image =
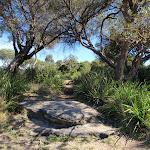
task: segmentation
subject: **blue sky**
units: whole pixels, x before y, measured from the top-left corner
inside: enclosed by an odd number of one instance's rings
[[[55,62],[58,60],[62,60],[70,55],[74,55],[77,59],[80,62],[87,61],[91,62],[96,59],[96,55],[91,51],[86,48],[85,49],[82,45],[76,44],[76,46],[70,47],[65,44],[61,43],[58,43],[57,45],[52,48],[54,49],[46,49],[42,50],[38,53],[37,54],[37,58],[43,61],[45,60],[46,55],[50,54],[52,55]],[[6,34],[4,34],[0,40],[0,49],[13,49],[13,45],[12,42],[9,42]]]

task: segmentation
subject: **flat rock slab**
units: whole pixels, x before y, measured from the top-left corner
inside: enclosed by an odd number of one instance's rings
[[[107,138],[109,135],[116,134],[118,130],[109,126],[104,125],[102,122],[103,122],[103,118],[101,114],[97,111],[89,106],[77,101],[26,101],[21,103],[21,104],[24,108],[28,110],[28,115],[29,119],[26,123],[26,127],[44,136],[49,136],[50,134],[59,135],[65,135],[74,137],[79,136],[86,137],[90,135],[94,135],[101,139],[103,138]]]
[[[58,125],[67,127],[77,125],[81,125],[83,124],[96,122],[97,118],[101,116],[101,114],[97,111],[89,106],[77,101],[26,101],[21,103],[22,106],[29,111],[29,117],[31,118],[35,118],[41,120],[47,121],[47,122],[56,124]]]
[[[63,135],[74,137],[80,136],[81,137],[87,137],[91,135],[93,135],[100,139],[102,139],[106,138],[111,135],[117,134],[118,133],[118,129],[107,126],[101,123],[88,123],[83,125],[79,125],[66,128],[55,128],[55,126],[50,126],[50,125],[38,120],[35,119],[26,123],[26,127],[31,130],[32,130],[37,133],[42,135],[43,136],[49,136],[51,134],[58,136]]]

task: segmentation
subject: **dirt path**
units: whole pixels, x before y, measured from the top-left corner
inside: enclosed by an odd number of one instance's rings
[[[31,121],[27,118],[27,113],[24,109],[22,113],[23,114],[13,115],[11,116],[11,120],[10,124],[6,126],[0,134],[0,149],[9,150],[61,150],[146,150],[150,149],[150,145],[148,148],[148,144],[144,143],[144,141],[136,141],[129,139],[128,140],[123,136],[113,135],[101,140],[96,138],[96,137],[91,136],[86,138],[79,137],[73,138],[65,136],[62,136],[58,137],[53,135],[47,136],[42,136],[39,134],[34,132],[27,127],[27,126]],[[71,95],[67,95],[65,94],[58,97],[57,100],[70,100],[74,99]],[[34,98],[31,100],[36,100],[36,98],[31,97]],[[69,87],[71,85],[65,85]]]

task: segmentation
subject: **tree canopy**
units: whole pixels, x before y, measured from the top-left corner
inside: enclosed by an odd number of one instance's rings
[[[50,54],[46,56],[45,61],[49,64],[54,63],[54,60],[52,55]]]
[[[150,53],[149,49],[150,45],[150,24],[149,26],[150,14],[149,8],[150,3],[146,0],[119,0],[115,1],[109,0],[53,0],[14,0],[8,2],[0,16],[0,26],[10,33],[10,38],[12,39],[15,52],[15,58],[10,64],[8,68],[9,71],[14,72],[18,66],[41,50],[46,47],[52,47],[59,40],[70,44],[78,42],[88,49],[92,51],[96,54],[111,67],[115,70],[116,80],[122,80],[124,77],[124,68],[126,67],[130,75],[136,73],[140,65],[141,64],[150,58]],[[133,56],[132,63],[128,63],[128,57]],[[98,40],[97,44],[92,40],[94,37]]]
[[[60,9],[57,5],[58,10],[54,9],[55,3],[55,1],[41,0],[14,0],[9,2],[7,6],[0,15],[0,26],[10,33],[10,38],[13,42],[13,46],[15,51],[15,58],[11,63],[8,68],[9,72],[14,72],[18,67],[20,65],[26,60],[29,59],[38,52],[44,48],[47,47],[51,48],[59,38],[59,36],[66,31],[61,28],[60,18],[64,16],[56,12]]]
[[[61,2],[65,5],[66,20],[66,24],[69,22],[70,27],[67,33],[64,34],[64,41],[69,43],[73,43],[78,42],[82,44],[85,47],[91,50],[100,57],[110,66],[115,70],[116,80],[122,80],[124,77],[124,69],[126,66],[131,74],[135,74],[138,68],[139,68],[139,64],[150,58],[149,45],[149,28],[149,12],[147,11],[149,4],[146,0],[142,0],[136,1],[132,0],[110,1],[103,0],[99,1],[95,0],[91,1],[84,1],[76,3],[76,1],[66,1],[62,0]],[[95,46],[92,40],[93,36],[99,38],[99,47]],[[132,65],[128,65],[127,58],[131,55],[135,56],[134,61],[133,59]],[[114,47],[115,46],[111,54],[111,49],[108,49],[109,43],[112,49],[112,43]],[[107,47],[104,46],[107,45]]]
[[[0,52],[0,59],[5,62],[4,63],[6,66],[9,62],[10,64],[10,61],[14,58],[15,54],[13,50],[7,49],[1,49]]]

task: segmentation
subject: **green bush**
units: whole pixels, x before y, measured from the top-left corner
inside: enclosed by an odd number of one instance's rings
[[[140,67],[139,71],[138,76],[140,82],[145,82],[150,85],[150,65],[148,66],[144,66]]]
[[[76,72],[71,76],[71,80],[73,80],[77,79],[81,76],[81,72],[78,71]]]
[[[70,72],[68,73],[66,73],[60,76],[61,79],[67,80],[71,80],[71,76]]]
[[[74,85],[75,83],[74,90],[74,94],[78,99],[83,101],[84,100],[88,101],[88,102],[100,104],[103,100],[102,100],[105,96],[105,92],[107,91],[109,87],[111,82],[112,82],[112,77],[108,73],[107,71],[102,70],[97,73],[96,72],[92,72],[84,74],[81,74],[80,78],[74,79]]]
[[[87,61],[80,63],[80,68],[79,66],[78,71],[82,72],[83,73],[87,73],[91,71],[91,63],[90,63]]]
[[[3,106],[1,104],[1,107],[4,107],[9,110],[12,110],[16,108],[14,107],[17,107],[16,103],[19,97],[20,96],[27,90],[28,86],[28,82],[26,80],[24,75],[20,73],[18,73],[13,76],[9,74],[2,70],[0,70],[0,98],[2,102],[3,100]]]
[[[29,82],[33,82],[37,83],[38,81],[38,77],[37,79],[39,71],[38,67],[33,67],[35,68],[27,68],[25,71],[26,78],[27,78]]]
[[[11,101],[15,99],[26,91],[27,87],[27,83],[28,83],[25,78],[22,74],[17,74],[14,76],[11,75],[2,71],[0,73],[0,88],[1,86],[0,93],[1,97],[2,97],[7,101]]]
[[[144,130],[146,131],[150,130],[150,93],[148,85],[144,84],[144,85],[138,83],[130,82],[123,83],[115,82],[113,79],[113,72],[110,70],[105,69],[103,70],[99,70],[99,72],[92,72],[84,74],[83,75],[82,73],[80,77],[74,79],[74,93],[78,100],[91,102],[89,103],[94,104],[98,104],[100,109],[99,109],[106,117],[107,118],[113,120],[116,125],[121,125],[123,130],[121,130],[126,132],[124,133],[134,134]]]
[[[127,82],[128,83],[123,83],[118,86],[118,87],[114,85],[105,93],[105,95],[107,98],[106,104],[101,107],[102,113],[107,117],[115,120],[115,122],[121,123],[125,131],[131,133],[129,134],[134,134],[141,130],[139,129],[144,129],[144,128],[148,130],[150,129],[150,91],[148,91],[148,87],[149,86],[145,85],[142,86],[137,83]]]
[[[25,71],[26,75],[26,78],[30,81],[34,82],[35,83],[44,84],[53,90],[53,89],[60,90],[61,90],[62,86],[62,82],[60,78],[59,79],[59,74],[61,74],[60,71],[59,72],[56,68],[52,68],[47,66],[46,67],[40,68],[37,67],[33,68],[29,68]]]

